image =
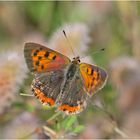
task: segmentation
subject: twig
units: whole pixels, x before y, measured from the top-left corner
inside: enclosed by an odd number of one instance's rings
[[[39,127],[38,126],[35,130],[25,136],[20,138],[21,139],[27,139],[34,134],[39,132],[40,130],[41,132],[41,128]]]
[[[126,134],[116,126],[115,128],[114,126],[114,131],[119,134],[124,138],[129,138],[127,134]]]
[[[26,96],[31,97],[35,96],[32,94],[28,94],[20,93],[21,96]]]
[[[52,137],[56,138],[57,133],[53,130],[50,128],[46,126],[43,126],[44,131],[45,130],[44,134],[45,132],[49,132],[49,134],[47,133],[49,135],[50,133],[51,135]]]
[[[111,122],[112,123],[114,127],[114,131],[120,135],[124,138],[129,138],[129,136],[121,130],[118,128],[117,123],[117,122],[114,117],[111,113],[105,110],[99,106],[92,103],[92,104],[95,108],[99,109],[103,112],[110,118]]]
[[[26,139],[33,135],[34,134],[40,132],[43,126],[43,128],[43,129],[50,133],[54,136],[56,136],[56,132],[49,128],[50,127],[44,126],[43,125],[39,127],[38,127],[33,131],[27,135],[19,139]],[[46,121],[47,123],[53,120],[58,116],[60,115],[60,112],[58,112],[56,113]]]
[[[48,123],[53,120],[62,113],[60,112],[58,112],[56,113],[46,121]]]

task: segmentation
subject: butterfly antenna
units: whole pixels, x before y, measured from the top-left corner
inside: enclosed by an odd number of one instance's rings
[[[91,53],[91,55],[93,55],[99,53],[106,50],[104,49],[106,48],[101,48],[101,49]],[[80,58],[82,59],[87,57],[88,56],[84,56],[82,57]]]
[[[71,42],[68,38],[65,31],[63,29],[63,33],[68,42],[72,52],[75,58],[75,56],[76,56],[72,46],[72,43]]]

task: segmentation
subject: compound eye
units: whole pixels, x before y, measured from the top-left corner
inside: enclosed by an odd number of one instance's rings
[[[79,59],[78,62],[81,62]]]

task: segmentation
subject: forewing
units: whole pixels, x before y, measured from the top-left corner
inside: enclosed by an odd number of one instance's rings
[[[83,81],[84,86],[87,93],[91,96],[94,94],[104,86],[107,79],[107,72],[101,68],[94,65],[87,64],[85,63],[81,63],[80,66],[80,70]]]
[[[83,88],[83,84],[81,79],[80,74],[78,71],[74,79],[70,82],[69,87],[68,89],[64,91],[63,95],[64,95],[58,108],[58,110],[62,111],[66,114],[68,115],[71,114],[77,114],[84,110],[86,107],[87,98],[88,98],[87,94],[85,94],[85,92]]]
[[[46,104],[50,106],[54,106],[57,98],[59,96],[61,84],[64,78],[64,71],[62,70],[56,70],[58,71],[54,71],[38,74],[36,74],[35,78],[32,83],[32,86],[31,84],[33,94],[44,104]]]
[[[24,47],[24,56],[28,67],[31,72],[40,73],[48,71],[56,70],[61,69],[68,65],[70,63],[70,59],[69,58],[65,56],[60,53],[46,47],[36,43],[26,43]]]

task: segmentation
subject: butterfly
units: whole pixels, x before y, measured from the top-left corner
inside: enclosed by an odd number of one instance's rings
[[[34,78],[31,85],[31,89],[34,95],[41,101],[43,105],[56,106],[58,111],[61,111],[68,115],[71,114],[77,114],[83,111],[86,107],[89,98],[92,96],[104,86],[107,79],[107,72],[101,68],[97,66],[88,64],[86,63],[81,63],[80,60],[79,56],[75,57],[71,60],[66,56],[58,52],[39,44],[35,43],[30,43],[30,42],[25,44],[24,49],[24,55],[27,66],[30,71],[34,74]]]

